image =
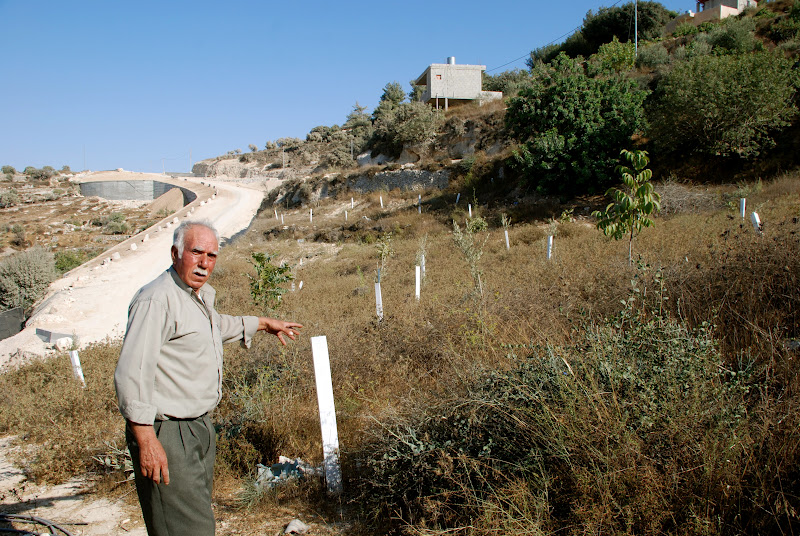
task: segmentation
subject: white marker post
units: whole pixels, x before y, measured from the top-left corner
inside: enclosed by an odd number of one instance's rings
[[[83,388],[87,387],[86,386],[78,352],[73,350],[74,351],[69,351],[69,355],[72,366],[74,376],[81,382]]]
[[[421,268],[418,264],[415,268],[415,296],[417,301],[420,301],[421,278]]]
[[[425,260],[425,256],[423,253],[421,256],[421,262],[420,264],[422,277],[426,276],[425,275],[425,267],[426,265]]]
[[[421,213],[421,194],[418,194],[418,213],[422,214]]]
[[[309,212],[310,222],[314,223],[313,222],[313,209],[309,209]]]
[[[740,198],[739,206],[740,210],[740,214],[742,219],[745,219],[746,215],[746,198]]]
[[[751,220],[754,228],[756,232],[759,236],[762,235],[762,231],[761,222],[759,216],[755,211],[751,215]]]
[[[382,196],[379,196],[380,200],[380,205],[383,210],[384,207],[383,200]]]
[[[375,286],[376,312],[377,317],[379,321],[383,321],[383,307],[381,291],[380,283],[376,281]]]
[[[469,217],[472,218],[472,211],[471,204],[468,204],[468,207]]]
[[[552,258],[553,246],[554,237],[551,235],[548,236],[547,245],[547,259],[549,260]]]
[[[458,193],[457,196],[455,203],[457,205],[460,199],[460,195],[462,194]]]
[[[345,215],[345,221],[349,220],[348,219],[348,213],[345,209],[344,213]]]
[[[354,207],[354,199],[355,198],[351,197],[351,209],[355,208]]]
[[[510,250],[510,245],[508,231],[507,229],[504,230],[506,249],[509,250]]]
[[[277,221],[278,217],[277,209],[274,209],[275,218]]]
[[[338,458],[339,452],[339,444],[330,366],[330,361],[326,337],[322,336],[311,337],[312,352],[314,364],[317,394],[321,427],[324,459],[323,464],[328,491],[337,494],[342,492],[342,476]]]
[[[285,215],[281,214],[281,225],[284,225],[284,216]]]
[[[299,282],[298,291],[301,290],[302,290],[304,282],[302,280]]]

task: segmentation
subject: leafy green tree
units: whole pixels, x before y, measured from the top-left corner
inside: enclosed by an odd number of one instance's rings
[[[622,43],[634,41],[634,2],[629,2],[621,6],[599,9],[596,14],[590,10],[585,16],[581,29],[572,34],[565,42],[559,45],[550,45],[534,50],[528,61],[528,66],[532,67],[537,60],[550,63],[562,52],[573,58],[580,56],[587,57],[597,52],[602,44],[611,42],[615,36]],[[678,14],[669,10],[658,2],[641,0],[638,4],[638,35],[640,40],[658,38],[664,26]]]
[[[620,42],[615,35],[611,42],[601,45],[597,53],[593,58],[599,61],[600,67],[603,71],[618,72],[630,71],[634,67],[636,56],[634,43],[630,42],[624,43]]]
[[[354,155],[362,153],[366,148],[369,141],[373,134],[374,130],[371,117],[366,112],[366,107],[356,102],[346,120],[342,128],[348,132],[352,142]]]
[[[601,230],[604,234],[618,240],[627,236],[629,240],[629,265],[632,261],[632,248],[634,237],[645,227],[650,227],[654,225],[650,215],[660,210],[660,195],[654,191],[651,181],[652,171],[645,168],[650,161],[645,151],[632,151],[624,150],[620,153],[627,159],[631,167],[621,165],[617,168],[621,175],[624,188],[620,189],[612,187],[605,194],[615,200],[603,211],[592,212],[594,217],[598,218],[597,228]]]
[[[386,109],[379,114],[374,123],[374,134],[368,145],[375,152],[382,153],[392,157],[399,156],[404,146],[429,142],[434,138],[443,114],[423,102],[404,102],[391,109]]]
[[[763,48],[760,40],[755,36],[756,24],[752,18],[746,18],[728,17],[720,23],[715,25],[707,34],[702,34],[698,39],[707,41],[714,49],[716,53],[743,54],[756,50],[760,50]]]
[[[384,91],[380,99],[380,103],[388,103],[394,106],[398,105],[406,99],[406,95],[399,82],[390,82],[384,87]]]
[[[532,76],[529,70],[514,69],[493,75],[484,74],[482,84],[484,91],[501,91],[507,97],[516,95],[520,89],[530,86],[532,82]]]
[[[1,169],[3,174],[12,174],[10,175],[16,174],[16,169],[12,166],[8,165],[4,165]]]
[[[280,305],[283,295],[287,290],[281,286],[294,279],[289,265],[285,263],[278,265],[272,263],[273,256],[266,253],[253,252],[251,263],[256,271],[256,275],[245,274],[250,279],[251,295],[254,303],[263,305],[269,310],[275,310]]]
[[[658,37],[665,25],[678,14],[666,9],[661,3],[652,1],[639,1],[636,6],[631,2],[615,7],[599,9],[595,15],[589,10],[584,20],[581,32],[594,53],[601,45],[611,42],[614,36],[622,42],[634,41],[634,27],[632,23],[634,19],[634,9],[638,8],[638,39],[652,39]]]
[[[798,75],[792,68],[792,61],[773,53],[761,52],[741,55],[713,55],[697,56],[677,65],[658,85],[649,114],[652,127],[648,135],[658,149],[683,153],[695,153],[750,158],[775,145],[774,133],[788,126],[798,112],[793,100],[797,91]]]
[[[549,66],[540,66],[534,76],[533,85],[520,91],[518,96],[510,100],[506,115],[506,124],[509,131],[520,143],[513,156],[513,162],[525,179],[543,193],[573,194],[602,191],[614,181],[612,176],[620,150],[630,144],[631,136],[645,127],[643,104],[647,92],[639,88],[635,82],[619,76],[589,78],[581,63],[562,54]]]

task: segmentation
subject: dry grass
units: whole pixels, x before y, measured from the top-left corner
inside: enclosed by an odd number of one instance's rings
[[[309,337],[326,335],[330,352],[342,456],[348,480],[358,479],[353,455],[367,444],[377,428],[397,417],[456,397],[488,370],[511,370],[508,345],[581,345],[583,320],[614,317],[630,293],[631,280],[643,272],[627,265],[627,244],[604,239],[588,220],[578,217],[573,222],[512,221],[508,251],[498,219],[503,207],[474,206],[491,224],[480,265],[483,272],[483,296],[474,293],[468,266],[453,243],[448,218],[465,216],[449,197],[425,193],[422,215],[416,212],[416,193],[382,192],[354,199],[326,200],[315,206],[313,224],[306,209],[284,211],[283,228],[270,209],[260,214],[246,234],[224,248],[213,278],[221,313],[262,314],[252,302],[244,273],[253,272],[247,261],[253,251],[265,251],[294,266],[296,282],[304,281],[302,290],[287,293],[276,315],[305,323],[303,338],[284,349],[267,337],[259,337],[249,352],[230,346],[226,351],[225,397],[215,416],[219,429],[218,496],[233,513],[237,486],[252,477],[256,463],[273,463],[279,454],[320,463],[321,449]],[[738,508],[761,521],[737,525],[744,531],[796,527],[796,520],[784,512],[800,506],[792,494],[775,494],[776,485],[796,483],[796,471],[785,467],[783,460],[797,460],[797,369],[783,343],[800,335],[797,238],[800,185],[797,175],[786,175],[776,181],[700,192],[672,184],[671,198],[684,200],[635,241],[634,252],[651,275],[660,267],[672,315],[694,327],[708,321],[716,325],[724,362],[733,369],[745,361],[758,370],[767,390],[751,397],[749,410],[760,418],[747,429],[748,438],[765,438],[763,452],[751,452],[730,501],[718,508]],[[3,400],[0,431],[23,435],[38,455],[28,467],[31,477],[53,481],[94,469],[90,455],[103,448],[103,441],[121,441],[121,428],[110,383],[117,349],[111,344],[82,352],[88,390],[76,388],[66,358],[34,364],[0,377]],[[486,528],[494,523],[516,533],[519,520],[543,517],[541,490],[532,483],[510,478],[482,508]],[[322,503],[322,518],[335,521],[337,504],[326,502],[318,488],[298,486],[263,500],[270,509],[288,505],[310,511]],[[394,251],[381,282],[386,317],[377,322],[373,289],[378,252],[374,242],[390,230]],[[748,221],[742,222],[733,203],[744,192],[764,223],[765,236],[757,238]],[[426,273],[420,303],[414,298],[414,266],[422,237],[427,237]],[[584,528],[602,532],[598,510],[586,507]],[[655,488],[635,506],[641,512],[664,499]],[[554,259],[545,259],[547,234],[555,233]],[[662,481],[643,471],[634,489],[648,489],[646,480]],[[409,533],[428,534],[422,520]],[[754,515],[771,501],[771,512]],[[487,529],[462,534],[492,534]]]

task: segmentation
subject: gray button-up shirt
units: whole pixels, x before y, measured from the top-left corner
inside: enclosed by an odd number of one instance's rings
[[[215,291],[209,284],[203,285],[197,293],[182,281],[174,269],[170,268],[136,293],[129,306],[127,330],[114,377],[120,411],[125,418],[138,424],[152,424],[155,419],[180,418],[195,418],[215,408],[222,397],[223,343],[241,340],[243,346],[248,347],[258,327],[258,317],[220,315],[214,308]]]

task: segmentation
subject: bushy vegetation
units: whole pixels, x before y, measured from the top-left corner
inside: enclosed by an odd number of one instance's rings
[[[3,310],[18,307],[28,308],[41,297],[49,285],[57,276],[55,268],[53,254],[39,246],[15,254],[0,263],[0,306]]]
[[[582,27],[561,44],[555,44],[532,51],[528,66],[532,69],[537,61],[549,62],[555,59],[562,52],[573,58],[580,56],[587,57],[597,52],[602,45],[610,42],[615,38],[624,43],[634,41],[632,21],[634,17],[634,2],[629,2],[620,6],[602,7],[595,13],[590,10],[585,16]],[[638,3],[638,36],[640,40],[659,38],[664,26],[677,14],[668,10],[659,2],[645,1]]]
[[[507,128],[521,144],[515,152],[515,164],[526,181],[543,193],[573,194],[601,191],[610,186],[615,179],[613,172],[621,150],[630,144],[631,137],[645,127],[643,103],[647,93],[639,88],[635,82],[619,76],[591,77],[580,62],[562,55],[549,65],[539,65],[536,74],[538,79],[532,87],[521,90],[517,97],[510,99],[506,116]]]
[[[753,54],[703,55],[690,58],[674,67],[659,84],[651,105],[651,134],[659,150],[680,152],[684,154],[697,153],[726,156],[753,157],[774,146],[774,134],[787,126],[797,113],[795,102],[798,78],[792,67],[792,61],[773,53],[762,52]]]

